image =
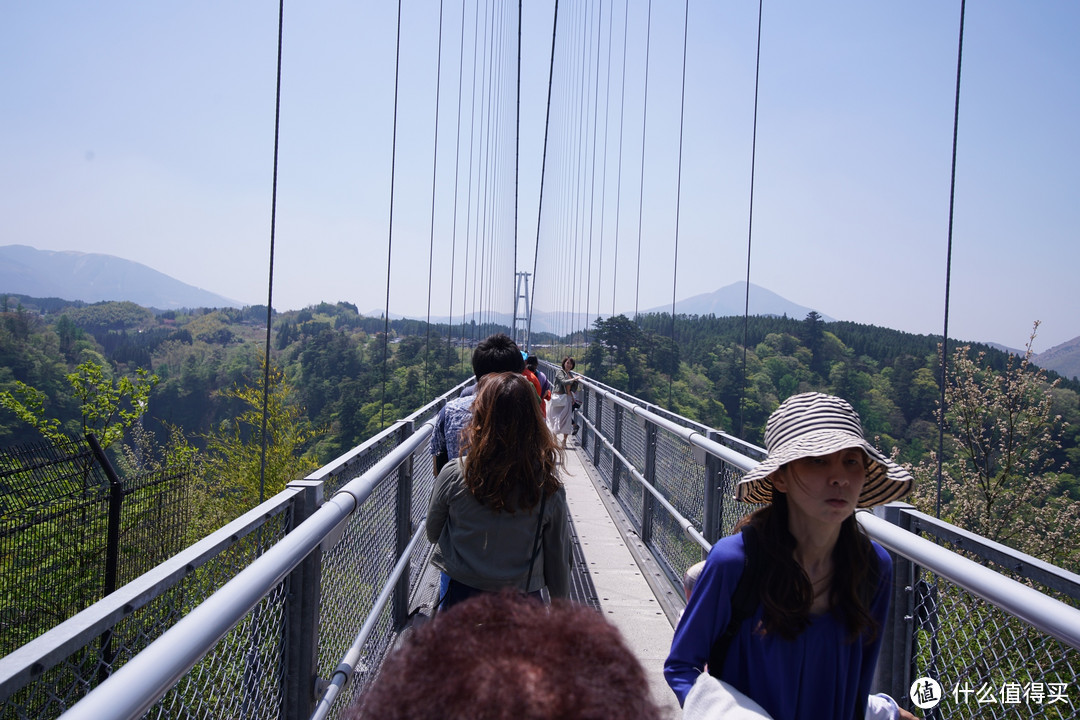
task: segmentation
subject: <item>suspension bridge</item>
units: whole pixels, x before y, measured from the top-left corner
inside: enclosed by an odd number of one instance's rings
[[[386,319],[404,236],[426,238],[426,253],[408,244],[413,276],[427,270],[427,317],[445,312],[464,338],[468,322],[507,324],[526,347],[537,332],[538,306],[550,310],[545,330],[567,341],[599,317],[639,306],[643,275],[656,280],[658,267],[669,268],[673,343],[680,266],[680,232],[690,213],[709,212],[712,201],[682,175],[693,153],[684,143],[686,127],[707,122],[684,114],[695,7],[688,2],[674,15],[647,2],[555,3],[552,9],[534,238],[520,238],[521,4],[462,0],[460,7],[439,3],[428,164],[422,171],[399,165],[401,14],[399,5],[387,210]],[[0,661],[0,692],[6,717],[198,717],[337,718],[378,672],[379,663],[414,616],[432,606],[435,586],[421,523],[433,480],[427,441],[437,409],[463,389],[459,386],[403,419],[388,418],[384,431]],[[748,510],[731,500],[738,477],[762,457],[762,449],[587,378],[580,441],[566,467],[575,531],[575,599],[592,605],[616,622],[650,673],[654,695],[676,715],[658,672],[681,600],[680,575]],[[1080,668],[1080,577],[895,503],[860,519],[868,533],[895,555],[893,611],[875,684],[906,703],[916,677],[938,677],[947,690],[993,688],[997,701],[982,703],[957,694],[926,717],[1073,716]],[[760,73],[756,72],[743,128],[750,139],[743,176],[740,242],[723,253],[724,262],[746,268],[746,316],[755,246],[754,199]],[[952,119],[954,179],[963,49],[963,3],[957,13]],[[267,308],[273,308],[280,121],[277,117]],[[952,219],[943,239],[942,337],[948,338]],[[765,18],[760,3],[744,21],[760,72]],[[278,88],[287,57],[287,11],[279,14]],[[649,57],[664,53],[677,58],[675,75],[653,75]],[[647,157],[666,157],[664,188],[650,186]],[[645,48],[643,67],[630,69],[624,50],[632,44]],[[1025,690],[1022,703],[1007,702],[1014,683]],[[268,309],[266,349],[270,353],[271,316]]]

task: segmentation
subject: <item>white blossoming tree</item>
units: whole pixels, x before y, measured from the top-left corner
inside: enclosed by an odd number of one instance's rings
[[[1058,474],[1067,468],[1054,466],[1050,454],[1060,448],[1061,416],[1053,414],[1053,390],[1058,382],[1047,382],[1044,371],[1031,365],[1031,348],[1039,325],[1036,321],[1023,357],[1010,356],[1003,371],[996,372],[985,365],[983,352],[973,358],[967,346],[955,350],[946,388],[946,428],[941,497],[941,519],[1063,567],[1072,567],[1080,557],[1080,502],[1058,492]],[[929,460],[911,468],[918,482],[913,501],[923,512],[935,513],[937,480],[937,456],[933,452]]]

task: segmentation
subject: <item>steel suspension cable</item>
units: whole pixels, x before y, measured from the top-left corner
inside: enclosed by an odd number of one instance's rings
[[[443,0],[440,0],[438,31],[436,87],[432,174],[431,205],[431,218],[429,240],[427,312],[425,327],[426,333],[424,349],[424,398],[426,403],[432,399],[429,393],[429,378],[430,374],[429,357],[429,350],[431,335],[431,311],[435,222],[436,184],[438,160],[438,151],[441,86],[441,72],[443,21]]]
[[[594,80],[593,106],[592,119],[593,123],[591,149],[592,154],[590,188],[590,199],[588,245],[588,261],[584,327],[583,336],[584,347],[588,347],[588,335],[590,323],[589,306],[592,297],[591,292],[593,249],[595,198],[596,182],[596,141],[599,95],[599,76],[601,35],[603,15],[603,0],[598,1],[598,18],[596,26],[596,44]],[[599,297],[600,287],[598,278],[597,292]]]
[[[681,199],[681,181],[682,177],[686,79],[688,21],[689,11],[689,0],[685,0],[681,90],[677,180],[676,193],[676,210],[673,259],[673,276],[671,326],[672,351],[676,346],[675,342],[676,302],[679,238],[680,234]],[[673,385],[673,377],[678,371],[677,364],[673,372],[669,373],[669,383],[668,408],[672,407]]]
[[[453,209],[452,224],[450,287],[447,345],[449,355],[453,345],[453,306],[456,275],[456,258],[457,250],[456,245],[458,224],[460,164],[461,118],[462,93],[464,70],[463,62],[464,58],[464,36],[466,5],[466,0],[462,0],[459,46],[458,81],[455,158]]]
[[[461,345],[465,347],[465,320],[469,288],[469,252],[472,241],[471,225],[472,221],[472,199],[473,155],[475,135],[476,113],[476,88],[477,58],[479,39],[479,0],[474,5],[472,84],[470,96],[470,113],[469,166],[466,196],[466,223],[464,269],[462,300],[462,326]],[[465,353],[462,353],[462,368],[465,368]]]
[[[619,118],[619,138],[616,198],[616,221],[615,244],[612,274],[613,278],[612,287],[612,317],[616,312],[616,297],[618,273],[618,255],[621,224],[621,196],[625,106],[626,74],[626,55],[629,13],[629,0],[625,0],[624,7],[624,26],[622,52],[621,87],[621,94]]]
[[[552,87],[557,33],[559,0],[555,0],[552,29],[551,52],[549,63],[549,74],[548,89],[545,113],[545,123],[537,217],[536,242],[534,248],[533,279],[532,294],[529,304],[529,314],[528,327],[531,338],[532,316],[535,306],[536,287],[538,283],[537,271],[544,204],[544,192],[546,181],[547,159],[550,123]]]
[[[598,276],[599,279],[597,293],[596,315],[599,320],[601,312],[600,306],[602,290],[604,247],[606,216],[606,183],[608,163],[608,135],[610,115],[611,56],[614,7],[612,3],[612,10],[608,14],[608,26],[607,59],[605,65],[606,76],[604,112],[605,116],[604,131],[604,145],[602,157],[601,198],[600,227],[600,240]]]
[[[747,378],[748,311],[749,307],[750,276],[753,224],[753,216],[756,162],[756,142],[759,95],[763,0],[759,0],[759,6],[756,51],[754,100],[752,135],[751,170],[749,200],[746,281],[744,307],[744,312],[742,373],[740,393],[738,437],[742,437],[744,426],[744,415]]]
[[[268,442],[268,427],[271,349],[271,338],[273,311],[273,287],[276,229],[276,215],[279,157],[280,121],[284,0],[280,0],[279,5],[275,104],[275,115],[270,235],[266,325],[264,356],[261,421],[260,466],[259,477],[259,504],[265,500],[265,482]]]
[[[651,37],[651,12],[652,0],[648,2],[648,18],[646,34],[646,47],[643,110],[642,117],[642,143],[639,185],[638,223],[637,244],[637,257],[635,287],[635,305],[634,320],[638,323],[639,313],[640,275],[642,229],[644,172],[647,126],[649,66]]]
[[[517,342],[517,316],[518,298],[517,283],[518,261],[518,231],[520,155],[521,57],[522,31],[522,0],[518,0],[517,47],[515,108],[515,131],[514,176],[513,269],[514,273],[513,296],[513,308],[511,332],[513,339]],[[528,337],[527,333],[523,342],[528,349]]]
[[[966,0],[961,0],[955,89],[950,188],[946,262],[946,279],[945,283],[943,332],[941,350],[941,384],[940,393],[938,453],[936,472],[936,491],[935,516],[940,518],[943,468],[945,415],[946,409],[946,391],[948,376],[948,331],[950,302],[951,270],[955,200],[958,130],[960,102],[963,38]]]
[[[393,123],[391,154],[391,176],[390,189],[386,289],[386,298],[384,312],[384,325],[382,375],[382,389],[380,407],[380,429],[385,428],[385,414],[389,335],[389,311],[391,284],[391,270],[393,239],[393,215],[395,191],[396,153],[397,124],[401,37],[401,0],[398,0],[394,94]]]

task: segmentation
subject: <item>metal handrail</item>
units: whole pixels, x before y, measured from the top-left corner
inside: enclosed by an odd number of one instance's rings
[[[961,587],[1074,648],[1080,648],[1080,610],[1055,599],[901,528],[869,512],[859,512],[856,517],[872,538],[883,546]]]
[[[306,520],[177,623],[60,717],[70,720],[85,719],[131,718],[141,716],[171,688],[272,589],[328,538],[336,536],[336,530],[346,522],[353,511],[368,498],[379,484],[414,452],[431,435],[433,422],[429,421],[365,473],[344,486]]]
[[[707,453],[744,471],[749,470],[757,465],[757,461],[705,436],[701,432],[686,427],[654,413],[642,406],[631,402],[589,380],[581,379],[578,381],[589,387],[602,397],[610,398],[612,402],[631,412],[635,416],[655,425],[678,437],[688,444],[701,449]],[[765,450],[743,442],[748,447],[760,450],[763,455]]]
[[[647,480],[621,452],[597,430],[591,421],[586,417],[580,418],[593,433],[595,437],[622,463],[629,474],[643,489],[651,494],[664,508],[677,523],[686,535],[699,544],[706,552],[711,550],[712,545],[698,529],[694,527],[693,522],[681,515],[675,507],[651,484]]]

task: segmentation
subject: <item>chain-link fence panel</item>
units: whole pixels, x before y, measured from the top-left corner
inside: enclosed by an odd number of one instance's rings
[[[285,603],[288,596],[288,577],[269,593],[187,673],[161,699],[145,716],[152,718],[188,719],[205,718],[246,718],[272,720],[280,717],[284,676]]]
[[[1,718],[39,719],[58,717],[166,631],[185,615],[245,568],[268,547],[279,541],[291,528],[291,514],[285,505],[261,519],[258,529],[241,536],[214,556],[172,584],[160,586],[148,585],[146,592],[154,597],[141,606],[133,609],[96,637],[73,649],[48,668],[32,668],[29,682],[2,699]],[[221,657],[205,659],[187,676],[201,678],[197,681],[213,688],[248,688],[251,697],[251,680],[245,685],[231,656],[239,646],[235,630],[219,645]],[[280,658],[281,627],[279,607],[284,594],[279,592],[277,600],[263,600],[264,609],[259,622],[249,621],[244,637],[264,639],[251,659],[264,663],[273,658]],[[234,706],[235,712],[188,714],[193,701],[183,699],[196,692],[190,680],[186,689],[165,697],[151,716],[159,717],[240,717],[239,705]],[[277,717],[277,704],[252,713],[250,717]],[[264,689],[259,692],[266,697],[270,691]]]
[[[621,453],[633,466],[640,473],[644,474],[646,461],[646,430],[633,415],[624,412],[621,428]],[[615,495],[624,509],[632,519],[636,528],[640,531],[643,522],[642,511],[644,491],[639,482],[633,478],[624,470],[621,474]]]
[[[374,607],[374,601],[386,583],[397,560],[396,538],[397,476],[395,472],[379,484],[367,499],[349,518],[339,541],[322,555],[318,666],[320,677],[329,678],[354,641],[366,620],[365,609]],[[376,630],[369,638],[351,684],[354,690],[362,688],[368,673],[376,669],[383,655],[393,640],[393,622],[388,608]],[[335,706],[335,713],[341,713],[348,703],[338,702]]]
[[[70,438],[54,443],[33,444],[0,449],[0,589],[5,600],[0,609],[0,655],[7,654],[102,598],[108,591],[135,578],[182,549],[187,513],[185,498],[191,481],[186,469],[148,473],[121,480],[119,495],[111,495],[109,482],[89,446],[80,439]],[[117,504],[116,544],[110,546],[110,503]],[[116,568],[114,577],[107,573],[109,567]]]
[[[185,544],[185,532],[191,512],[188,496],[191,486],[189,469],[154,471],[124,481],[120,532],[117,587],[133,580],[182,550]]]
[[[691,447],[681,439],[661,430],[657,435],[655,480],[654,485],[664,498],[674,506],[677,512],[690,521],[698,528],[703,527],[705,476],[705,466],[696,461]],[[680,581],[686,568],[702,559],[702,547],[684,533],[678,523],[663,506],[655,503],[651,540],[652,548],[673,582]]]
[[[918,569],[914,591],[913,678],[931,677],[939,683],[943,696],[939,705],[924,712],[926,718],[1076,718],[1076,691],[1080,662],[1080,652],[923,567]],[[937,543],[1006,577],[1016,580],[1074,607],[1080,605],[1080,593],[1061,591],[1038,583],[1021,570],[1025,564],[1018,559],[1012,566],[994,562],[971,549],[936,536]]]

